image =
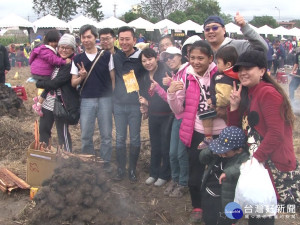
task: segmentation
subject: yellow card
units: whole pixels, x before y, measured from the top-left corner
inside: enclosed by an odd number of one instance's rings
[[[135,91],[139,91],[139,86],[135,75],[134,70],[130,70],[130,72],[126,74],[123,75],[123,77],[125,85],[127,92],[128,93],[134,92]]]

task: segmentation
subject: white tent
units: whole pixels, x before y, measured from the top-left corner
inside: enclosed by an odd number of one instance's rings
[[[165,28],[169,29],[180,30],[180,26],[172,21],[167,19],[163,19],[165,20],[162,20],[156,23],[155,25],[155,29],[160,29],[158,30]]]
[[[133,27],[137,29],[145,29],[147,31],[153,31],[154,29],[154,24],[140,17],[128,23],[128,26]]]
[[[281,26],[278,27],[274,29],[274,34],[277,35],[291,35],[290,30],[287,29]]]
[[[231,33],[243,34],[242,33],[240,30],[240,27],[237,25],[231,22],[225,25],[226,32]]]
[[[98,23],[94,20],[89,18],[82,15],[81,15],[76,18],[68,22],[69,28],[70,28],[70,32],[74,31],[72,30],[74,29],[78,29],[82,26],[86,24],[88,24],[96,26],[97,24]]]
[[[187,32],[188,31],[195,31],[197,33],[202,33],[203,31],[203,26],[190,20],[188,20],[184,22],[180,24],[179,23],[180,30],[184,30],[186,34]]]
[[[292,36],[300,37],[300,29],[296,27],[295,27],[291,29],[290,28],[290,32]]]
[[[272,34],[273,36],[274,32],[274,29],[268,26],[269,25],[265,25],[258,28],[258,33],[261,34],[266,34],[264,35]]]
[[[115,16],[112,16],[108,18],[103,20],[104,21],[100,21],[96,26],[98,28],[104,28],[108,27],[114,29],[114,28],[118,28],[123,26],[127,26],[128,24],[123,21],[119,19],[114,17]]]
[[[33,26],[33,24],[27,20],[19,16],[12,13],[5,17],[0,20],[0,27],[2,28],[15,27],[19,27],[32,28]]]
[[[39,19],[34,22],[33,23],[33,29],[36,34],[37,29],[42,28],[52,28],[61,29],[65,29],[69,28],[69,25],[65,22],[64,21],[57,18],[56,17],[49,14]]]

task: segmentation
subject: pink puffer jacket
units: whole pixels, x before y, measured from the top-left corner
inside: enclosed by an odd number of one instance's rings
[[[42,45],[33,49],[30,55],[29,62],[31,70],[31,73],[35,75],[46,76],[51,76],[52,73],[55,67],[56,66],[60,66],[66,64],[66,61],[60,57],[56,55],[56,50],[50,46],[48,45]]]
[[[204,75],[200,77],[196,74],[191,66],[188,67],[187,71],[189,83],[187,90],[183,91],[180,91],[180,98],[168,93],[168,98],[173,99],[173,101],[170,101],[174,108],[178,109],[178,111],[183,110],[183,119],[181,125],[179,134],[181,140],[186,146],[190,147],[194,130],[200,133],[204,133],[204,129],[202,123],[199,119],[197,115],[198,107],[202,108],[203,110],[207,109],[207,100],[206,93],[208,96],[209,92],[210,79],[216,71],[216,67],[215,63],[211,63],[208,69]],[[225,121],[219,118],[215,118],[213,122],[213,134],[216,135],[220,133],[222,129],[226,127]],[[199,84],[201,85],[201,90],[200,88]]]

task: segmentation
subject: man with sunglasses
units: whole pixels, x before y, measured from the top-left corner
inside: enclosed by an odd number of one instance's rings
[[[239,55],[247,50],[251,48],[262,48],[266,53],[268,50],[268,46],[264,40],[255,30],[251,28],[249,24],[247,24],[242,16],[237,12],[234,18],[237,25],[240,26],[242,32],[245,40],[235,40],[227,37],[224,22],[222,18],[218,16],[209,16],[205,21],[203,26],[204,30],[205,39],[209,42],[214,52],[214,57],[219,49],[229,45],[235,47],[235,48]]]

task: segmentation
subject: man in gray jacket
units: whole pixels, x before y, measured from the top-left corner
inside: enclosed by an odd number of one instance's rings
[[[203,26],[204,28],[205,39],[209,42],[214,52],[214,55],[216,55],[217,51],[221,48],[229,45],[235,47],[235,48],[239,55],[247,50],[251,48],[262,48],[267,54],[268,46],[263,38],[252,28],[250,26],[238,12],[234,18],[237,25],[240,26],[242,32],[245,40],[236,40],[226,37],[226,31],[223,19],[218,16],[209,16],[205,21]]]

